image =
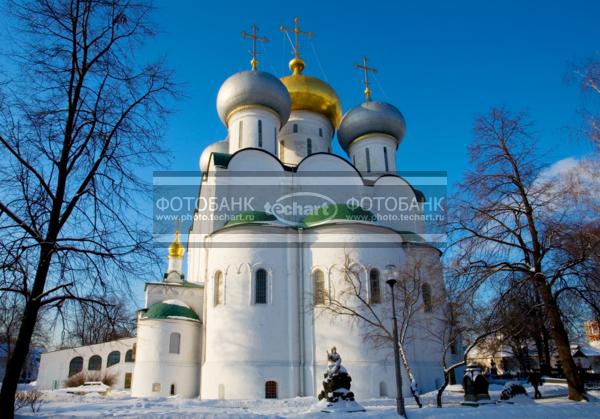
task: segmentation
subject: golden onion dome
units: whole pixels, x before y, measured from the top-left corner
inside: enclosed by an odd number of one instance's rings
[[[168,251],[168,256],[170,257],[183,258],[185,251],[185,249],[183,245],[180,241],[180,235],[179,231],[176,231],[175,237],[174,241],[170,244]]]
[[[292,111],[303,110],[310,111],[321,114],[328,118],[334,129],[337,129],[342,117],[342,110],[340,101],[336,93],[333,88],[323,81],[314,77],[303,75],[302,72],[305,66],[304,62],[301,58],[297,57],[290,61],[289,66],[293,73],[291,75],[281,78],[281,82],[286,86],[291,98],[291,107]]]

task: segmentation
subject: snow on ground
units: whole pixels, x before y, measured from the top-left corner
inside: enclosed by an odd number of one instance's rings
[[[395,399],[380,399],[358,400],[365,408],[367,412],[347,414],[329,414],[320,412],[324,402],[317,403],[315,398],[307,397],[273,400],[210,400],[182,399],[177,397],[163,398],[131,398],[127,392],[113,392],[105,397],[95,393],[79,396],[58,390],[44,392],[45,402],[38,414],[33,414],[27,406],[17,412],[17,417],[73,418],[101,417],[154,418],[204,418],[208,419],[229,418],[339,418],[346,417],[395,418]],[[592,401],[588,403],[571,402],[566,397],[566,387],[562,385],[547,385],[540,388],[545,398],[540,400],[522,399],[512,404],[504,403],[481,406],[476,408],[461,406],[462,396],[459,386],[450,388],[444,395],[445,408],[439,409],[435,407],[435,391],[423,395],[424,408],[418,409],[412,399],[406,398],[408,418],[472,418],[501,419],[514,417],[551,419],[558,418],[600,418],[600,392],[591,392]],[[493,400],[498,400],[502,386],[490,385],[490,394]],[[526,387],[531,395],[532,387]]]

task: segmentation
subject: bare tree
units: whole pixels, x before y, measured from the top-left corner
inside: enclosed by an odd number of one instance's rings
[[[331,290],[329,299],[324,304],[316,306],[317,311],[339,318],[347,318],[352,322],[356,322],[362,325],[366,331],[363,338],[375,347],[389,347],[394,344],[392,329],[391,294],[387,292],[383,293],[383,299],[373,298],[372,292],[367,292],[367,284],[369,280],[369,273],[358,267],[348,252],[340,269],[341,282]],[[401,361],[410,381],[410,387],[411,394],[418,406],[422,407],[417,380],[408,357],[406,349],[408,343],[415,339],[415,332],[422,320],[420,315],[425,309],[430,310],[429,304],[433,304],[432,295],[428,296],[427,308],[425,307],[422,293],[426,278],[431,277],[433,268],[417,251],[413,257],[409,256],[403,265],[397,282],[395,295],[398,324],[398,343]]]
[[[569,338],[558,300],[562,288],[580,280],[577,269],[598,250],[598,242],[575,253],[565,251],[561,244],[561,224],[577,225],[581,215],[571,206],[562,205],[566,192],[559,185],[543,177],[543,169],[531,130],[531,126],[523,115],[514,115],[504,109],[492,109],[490,113],[478,119],[475,125],[475,139],[470,149],[472,167],[459,187],[454,202],[451,236],[455,274],[462,276],[465,288],[482,294],[499,293],[526,282],[531,283],[539,297],[568,382],[570,400],[582,400],[585,396],[584,387],[570,352]]]
[[[19,293],[25,298],[25,305],[14,350],[8,364],[0,395],[0,409],[8,419],[12,416],[17,381],[27,355],[40,309],[60,308],[66,301],[106,304],[101,297],[118,285],[128,292],[128,277],[148,271],[154,252],[147,226],[138,209],[137,199],[149,190],[136,174],[136,168],[156,164],[166,113],[165,103],[176,93],[170,75],[161,62],[140,62],[135,52],[154,31],[148,16],[153,8],[146,1],[106,0],[31,0],[10,3],[10,10],[19,24],[13,50],[3,55],[13,57],[18,71],[0,90],[0,235],[0,262],[14,273],[13,279],[0,285],[3,291]]]
[[[102,299],[109,304],[90,304],[84,303],[74,305],[69,313],[66,328],[69,343],[76,346],[83,345],[90,345],[133,336],[135,329],[135,315],[127,309],[124,301],[113,296]]]

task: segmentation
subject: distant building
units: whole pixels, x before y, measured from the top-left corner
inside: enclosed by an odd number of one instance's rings
[[[37,385],[39,389],[46,390],[62,388],[66,379],[81,372],[98,372],[100,376],[105,374],[114,375],[117,383],[111,387],[117,389],[129,389],[131,385],[136,338],[132,337],[97,344],[53,351],[41,354],[39,373],[37,379]]]
[[[40,361],[40,357],[44,348],[32,347],[29,353],[21,373],[19,381],[27,383],[36,380],[37,378]],[[4,378],[7,362],[8,364],[9,353],[8,355],[9,348],[7,344],[0,344],[0,378]]]

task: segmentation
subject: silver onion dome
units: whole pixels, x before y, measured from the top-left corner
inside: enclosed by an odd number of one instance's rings
[[[338,129],[337,138],[342,148],[347,152],[350,145],[355,139],[367,134],[374,133],[383,133],[393,136],[399,144],[403,137],[405,132],[406,125],[404,117],[400,111],[394,106],[385,102],[375,101],[368,101],[348,111],[343,117]]]
[[[290,115],[291,109],[291,102],[289,94],[286,88],[279,79],[268,73],[256,70],[249,70],[236,73],[228,78],[222,85],[218,93],[217,100],[217,111],[222,122],[226,125],[229,117],[231,113],[243,106],[254,105],[264,106],[274,111],[278,114],[282,126],[286,123]]]
[[[228,140],[221,140],[223,141],[216,142],[211,144],[205,148],[201,155],[199,162],[200,169],[203,173],[208,171],[209,165],[210,157],[212,153],[228,153],[229,149]]]

